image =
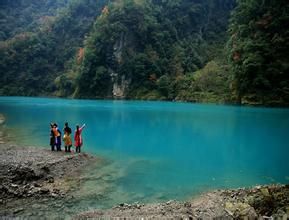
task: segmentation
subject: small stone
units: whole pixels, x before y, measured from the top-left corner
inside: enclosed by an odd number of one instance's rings
[[[54,178],[52,176],[48,176],[46,179],[48,183],[54,183]]]
[[[24,208],[17,208],[19,209],[15,209],[13,212],[14,214],[24,211]]]
[[[61,204],[55,204],[55,207],[58,208],[62,208],[64,206]]]
[[[51,196],[52,197],[56,198],[56,197],[60,196],[58,194],[54,193],[52,193]]]
[[[41,205],[39,204],[33,204],[32,207],[34,209],[40,209],[41,207]]]
[[[34,184],[35,187],[42,187],[42,185],[36,182]]]
[[[239,203],[241,202],[236,203],[226,202],[225,207],[225,211],[231,216],[235,218],[246,217],[246,216],[248,217],[257,218],[257,215],[254,209],[249,204],[245,203]]]
[[[58,194],[60,194],[60,190],[55,188],[53,189],[53,193]]]
[[[63,192],[61,193],[60,194],[61,197],[65,197],[66,194]]]
[[[184,207],[190,208],[191,206],[192,205],[188,202],[185,202],[184,205]]]
[[[47,194],[51,191],[49,189],[45,188],[41,188],[40,191],[41,194]]]
[[[170,201],[166,202],[166,205],[171,205],[169,204],[173,203],[173,200],[168,200]]]
[[[267,188],[263,188],[262,187],[261,192],[263,195],[263,196],[268,197],[270,197],[270,194]]]

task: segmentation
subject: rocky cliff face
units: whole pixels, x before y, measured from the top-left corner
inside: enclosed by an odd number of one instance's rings
[[[112,3],[103,10],[101,16],[97,19],[93,30],[88,37],[85,44],[86,55],[80,69],[79,76],[76,83],[77,87],[77,97],[96,98],[109,98],[148,99],[152,97],[173,100],[177,92],[171,92],[176,85],[180,81],[178,77],[191,74],[200,69],[213,57],[217,45],[224,43],[229,15],[231,8],[209,0],[200,2],[199,0],[167,1],[156,2],[152,1],[142,1],[127,0]],[[166,83],[161,82],[164,78],[168,79]],[[229,0],[225,2],[231,3],[235,0]]]
[[[129,35],[123,32],[121,32],[119,38],[114,42],[113,47],[108,50],[106,56],[108,67],[109,65],[108,71],[110,75],[111,79],[112,87],[112,92],[111,96],[117,99],[121,99],[125,98],[131,82],[131,78],[119,72],[120,67],[123,62],[123,56],[125,49],[132,45],[132,37],[129,37]]]
[[[130,81],[129,79],[126,79],[125,75],[120,75],[122,74],[118,73],[119,67],[122,62],[123,58],[122,59],[124,47],[126,46],[126,36],[124,32],[120,33],[120,37],[115,43],[113,47],[112,60],[112,68],[110,69],[111,75],[112,85],[113,83],[112,92],[112,96],[115,98],[125,98],[127,89],[128,89]]]

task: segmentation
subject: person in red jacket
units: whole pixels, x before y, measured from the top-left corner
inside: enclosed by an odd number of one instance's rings
[[[76,148],[76,152],[79,153],[82,151],[80,149],[83,143],[83,140],[81,135],[82,131],[85,126],[85,124],[83,124],[83,126],[79,128],[79,125],[76,125],[76,129],[75,133],[74,138],[75,143],[74,144]]]

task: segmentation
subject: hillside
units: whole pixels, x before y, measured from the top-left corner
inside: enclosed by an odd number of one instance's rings
[[[39,30],[48,23],[52,21],[56,15],[58,11],[66,7],[71,0],[16,0],[0,0],[0,41],[8,40],[18,34],[25,32],[34,32]]]
[[[0,57],[1,55],[0,66],[1,73],[0,80],[0,94],[5,95],[21,95],[30,96],[53,95],[57,94],[57,87],[56,78],[68,70],[73,62],[74,56],[82,45],[86,34],[89,32],[92,25],[106,1],[82,0],[60,1],[55,1],[41,0],[42,4],[37,1],[32,0],[19,5],[11,4],[9,1],[1,3],[1,8],[5,8],[7,12],[7,17],[14,15],[21,11],[19,21],[16,19],[14,26],[16,35],[13,35],[14,31],[6,31],[7,35],[12,37],[0,42]],[[32,21],[21,22],[21,21],[33,11]],[[22,9],[29,4],[26,14]],[[39,17],[46,22],[39,23]],[[8,19],[5,26],[10,24]],[[44,6],[39,8],[39,4]],[[62,8],[63,4],[67,6]]]
[[[230,0],[222,1],[191,1],[187,0],[177,1],[141,1],[128,0],[126,1],[117,1],[105,8],[95,24],[93,30],[85,44],[85,54],[79,70],[80,75],[77,81],[76,97],[85,98],[118,98],[141,99],[181,100],[196,101],[226,101],[228,92],[228,73],[224,64],[225,55],[223,50],[227,37],[226,33],[230,12],[234,5],[234,1]]]
[[[289,106],[289,14],[289,2],[285,0],[271,1],[248,1],[240,0],[237,7],[232,15],[229,30],[230,35],[229,48],[229,57],[233,82],[232,80],[234,94],[239,103],[246,104],[266,105],[275,106]]]
[[[256,0],[147,0],[61,0],[53,1],[49,0],[9,1],[5,0],[0,2],[0,71],[0,95],[53,96],[84,98],[102,98],[157,100],[177,100],[197,102],[232,103],[277,106],[289,106],[288,50],[289,34],[288,30],[289,18],[289,3],[285,0],[278,1]]]

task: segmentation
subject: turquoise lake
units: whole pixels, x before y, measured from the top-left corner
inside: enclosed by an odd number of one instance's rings
[[[98,204],[92,201],[87,201],[88,206],[95,207],[109,207],[122,202],[144,202],[165,201],[169,199],[175,199],[184,200],[211,190],[218,189],[254,186],[260,184],[289,183],[289,109],[278,109],[195,104],[162,102],[118,101],[104,101],[9,97],[0,97],[0,111],[6,118],[6,126],[12,133],[12,138],[19,143],[49,148],[49,123],[54,121],[58,123],[61,129],[66,121],[75,129],[75,125],[85,123],[86,127],[83,133],[84,144],[83,151],[94,154],[107,160],[109,165],[99,168],[103,172],[109,172],[115,175],[102,184],[114,184],[107,193],[112,195]],[[91,192],[104,187],[96,179],[84,184],[84,190]]]

